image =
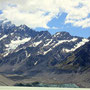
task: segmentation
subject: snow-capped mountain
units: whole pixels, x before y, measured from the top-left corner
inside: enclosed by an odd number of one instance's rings
[[[57,32],[56,34],[52,35],[47,31],[42,31],[38,32],[31,29],[25,25],[16,26],[9,21],[5,20],[1,20],[3,21],[0,21],[0,72],[9,73],[18,73],[31,74],[29,73],[35,70],[36,71],[32,73],[38,72],[37,73],[42,71],[43,70],[48,70],[47,68],[51,67],[56,65],[65,59],[69,54],[73,52],[77,49],[82,46],[87,42],[89,42],[89,39],[81,38],[83,37],[71,36],[69,33],[65,32]]]

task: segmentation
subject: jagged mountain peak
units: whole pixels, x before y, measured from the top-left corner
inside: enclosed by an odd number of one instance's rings
[[[28,26],[24,24],[17,27],[20,29],[27,29],[25,30],[30,29],[30,30],[32,29],[28,27]]]
[[[0,26],[3,26],[3,29],[5,27],[9,27],[14,25],[15,24],[11,24],[13,23],[7,19],[3,19],[5,20],[0,20]]]
[[[59,40],[68,40],[72,38],[72,36],[67,32],[59,32],[55,33],[52,37]]]
[[[52,35],[47,31],[36,31],[32,29],[25,25],[22,25],[18,26],[10,27],[8,30],[6,26],[4,26],[4,30],[1,25],[0,28],[0,32],[3,34],[0,37],[0,64],[2,68],[0,68],[0,71],[8,71],[8,73],[12,72],[15,73],[15,71],[20,71],[24,72],[29,70],[28,74],[30,72],[29,68],[30,69],[40,64],[42,64],[42,66],[46,66],[45,67],[49,65],[53,66],[65,59],[67,56],[78,48],[85,44],[87,41],[88,43],[88,38],[87,40],[83,38],[71,36],[68,32],[57,32],[56,34]],[[3,65],[8,65],[6,66],[10,68],[7,68],[3,70]],[[39,66],[40,71],[41,70],[41,66]],[[14,66],[18,66],[17,68]],[[25,71],[22,71],[24,69]]]
[[[39,35],[43,35],[44,37],[47,36],[51,37],[51,34],[47,31],[41,31],[40,30]]]
[[[1,36],[5,34],[11,34],[9,33],[13,32],[13,30],[17,27],[15,25],[11,23],[12,22],[6,19],[3,20],[0,20],[0,30]]]

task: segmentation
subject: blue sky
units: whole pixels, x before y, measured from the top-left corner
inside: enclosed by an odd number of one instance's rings
[[[90,35],[90,27],[86,28],[78,27],[74,26],[71,24],[65,24],[65,19],[67,15],[68,14],[64,13],[62,15],[57,18],[53,18],[49,23],[48,21],[48,27],[49,25],[50,29],[40,28],[40,27],[35,29],[38,31],[47,30],[52,34],[56,34],[54,33],[64,31],[71,33],[70,34],[74,36],[78,36],[88,38]],[[53,27],[56,27],[56,29],[51,28]]]
[[[47,0],[39,0],[39,3],[38,0],[5,0],[7,1],[1,0],[0,3],[0,19],[6,19],[6,18],[14,24],[18,26],[22,24],[25,24],[31,28],[38,31],[47,30],[52,34],[55,34],[57,32],[65,31],[70,33],[71,35],[76,36],[84,37],[86,38],[90,36],[90,4],[90,0],[68,0],[68,4],[67,5],[67,0],[48,0],[48,3]],[[23,4],[24,2],[24,6]]]

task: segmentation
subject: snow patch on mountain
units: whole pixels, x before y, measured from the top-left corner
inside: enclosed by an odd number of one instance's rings
[[[37,42],[33,42],[30,46],[31,47],[36,47],[43,41],[41,40]]]
[[[43,52],[43,55],[45,55],[52,50],[51,48],[48,50]]]
[[[9,35],[5,35],[1,37],[0,40],[0,41],[8,36]]]
[[[31,38],[25,38],[21,40],[20,39],[20,38],[16,40],[11,40],[11,43],[9,44],[4,45],[6,46],[6,49],[7,51],[14,50],[20,45],[25,43],[29,41]]]
[[[6,19],[2,21],[2,24],[8,23],[10,21]]]
[[[50,45],[50,43],[54,40],[51,39],[48,43],[44,44],[44,47]]]
[[[88,39],[82,39],[82,41],[78,43],[74,46],[75,47],[71,49],[67,49],[63,48],[63,51],[67,53],[70,52],[74,51],[85,44],[85,43],[89,41]]]
[[[12,36],[14,33],[11,33]]]
[[[37,61],[33,64],[36,65],[37,65],[38,61]]]
[[[4,57],[8,56],[9,52],[5,52],[3,55],[3,57]]]
[[[59,40],[58,43],[57,43],[52,47],[54,48],[59,45],[66,42],[73,42],[77,41],[78,38],[74,38],[70,40]]]
[[[27,53],[29,52],[26,51],[25,52],[27,58],[31,56],[32,55]]]
[[[56,40],[59,42],[55,43],[57,42],[52,40],[54,39],[49,40],[48,43],[44,44],[42,48],[43,50],[47,45],[49,48],[49,49],[45,51],[42,52],[41,50],[39,53],[43,53],[43,55],[45,55],[52,50],[54,50],[52,49],[63,43],[70,42],[74,42],[78,40],[78,38],[73,38],[70,40]]]
[[[63,35],[59,32],[58,32],[54,35],[52,36],[55,37],[59,37]]]

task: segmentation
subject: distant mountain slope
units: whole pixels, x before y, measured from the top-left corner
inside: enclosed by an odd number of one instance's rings
[[[15,82],[11,80],[10,79],[5,77],[2,75],[0,75],[0,86],[11,86],[15,84]]]
[[[0,72],[4,73],[23,74],[28,75],[36,73],[42,72],[49,69],[49,68],[53,67],[65,59],[69,54],[73,52],[77,49],[82,46],[87,42],[90,40],[84,38],[75,36],[71,36],[69,33],[65,32],[57,32],[56,34],[52,35],[47,31],[40,31],[42,32],[35,31],[31,29],[25,25],[16,26],[11,23],[10,21],[4,20],[0,22]]]
[[[31,29],[25,25],[16,26],[9,21],[5,20],[1,21],[0,22],[0,73],[1,73],[7,77],[11,78],[13,80],[17,80],[18,83],[18,81],[20,82],[25,80],[23,79],[27,79],[28,83],[30,79],[30,81],[38,81],[48,83],[48,82],[53,83],[72,83],[72,82],[77,84],[77,83],[83,86],[84,87],[90,87],[89,83],[90,67],[90,41],[89,37],[88,39],[81,37],[76,36],[72,36],[67,32],[57,32],[56,34],[52,35],[47,31],[42,31],[38,32]]]
[[[83,46],[78,49],[70,55],[67,57],[67,59],[61,62],[58,67],[61,69],[65,70],[69,70],[78,72],[82,72],[90,69],[90,41],[88,42]]]

